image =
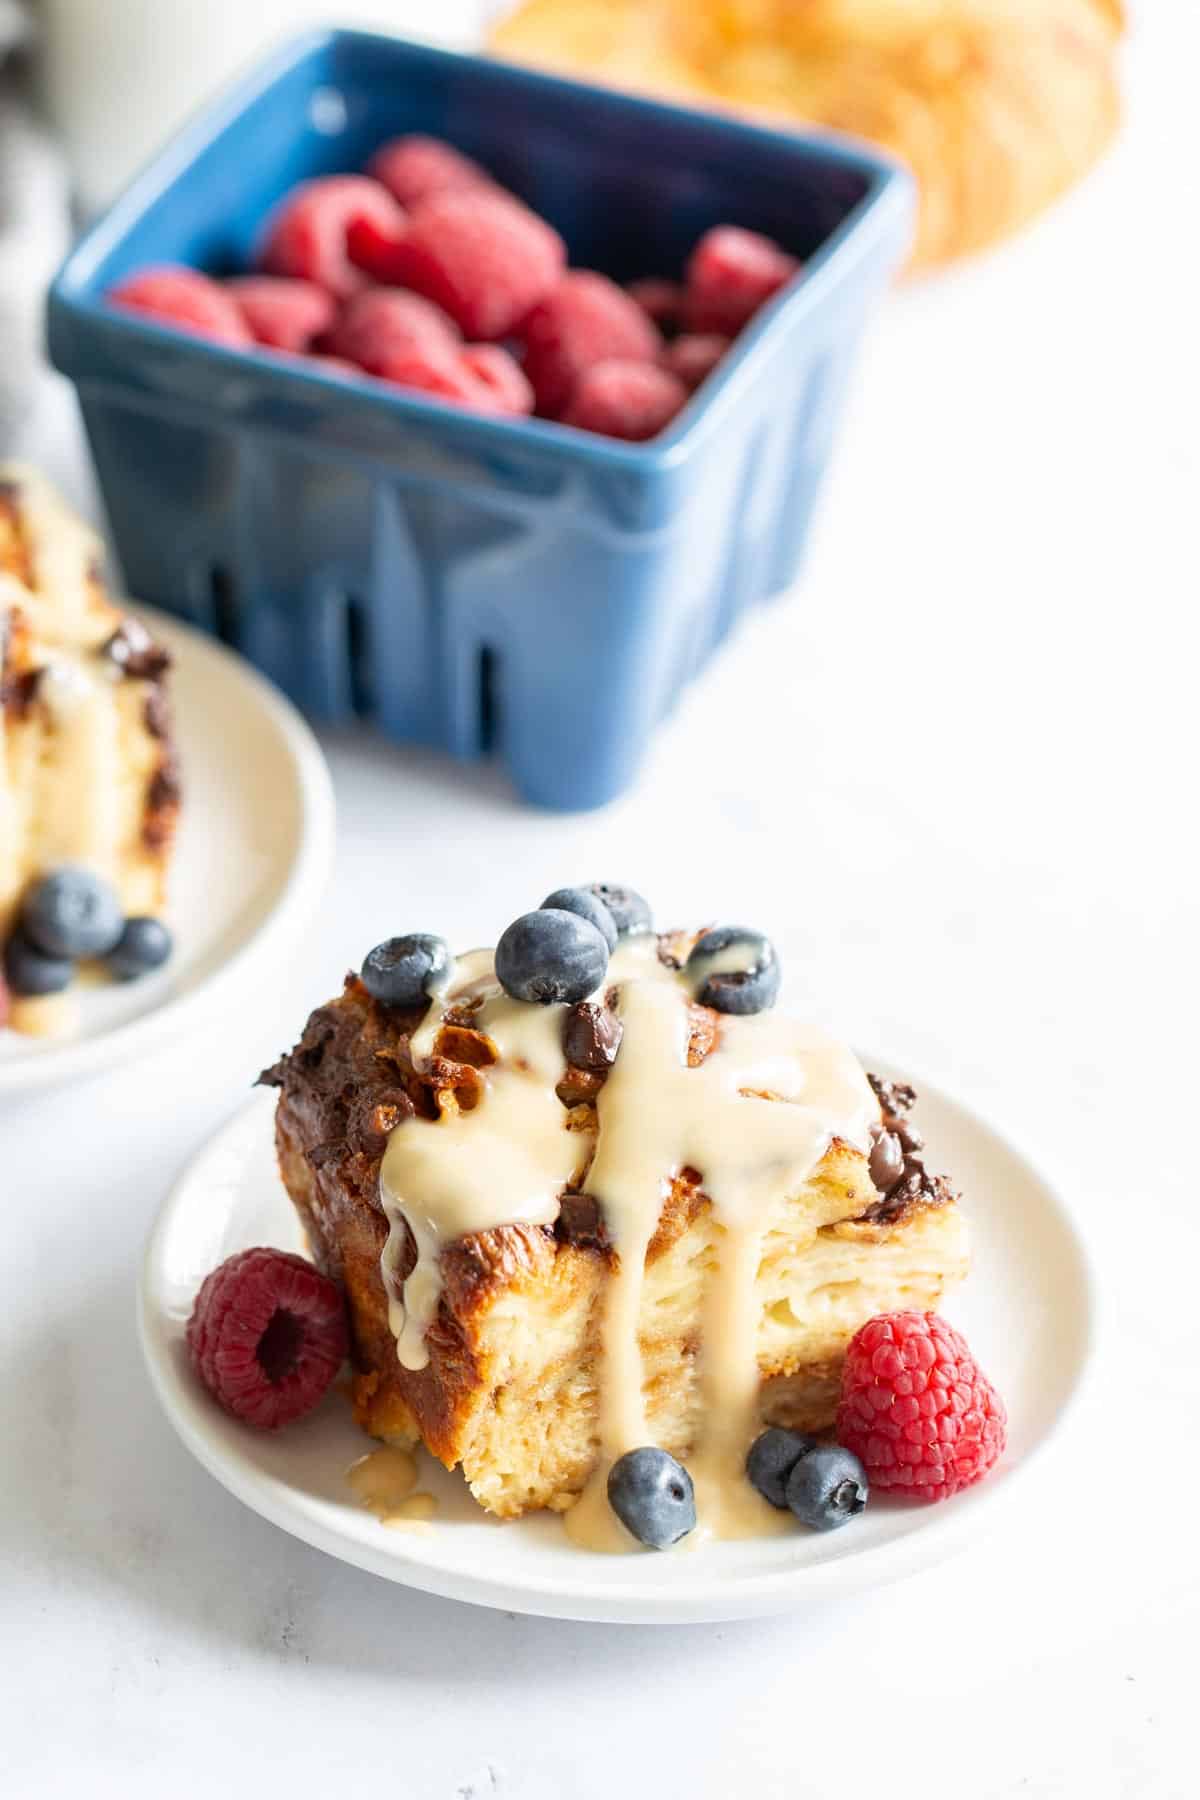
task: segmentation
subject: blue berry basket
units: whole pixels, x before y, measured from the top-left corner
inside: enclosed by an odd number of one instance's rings
[[[905,250],[911,227],[911,182],[894,163],[851,140],[771,130],[379,36],[333,30],[290,42],[186,127],[72,252],[49,292],[49,344],[54,363],[75,382],[128,589],[233,643],[319,720],[373,719],[388,734],[471,758],[496,750],[525,798],[556,809],[594,807],[619,793],[635,775],[655,725],[746,609],[789,584],[796,573],[847,373],[865,317]],[[670,428],[648,444],[627,444],[537,420],[482,418],[419,396],[195,339],[104,304],[108,287],[146,263],[181,261],[221,274],[244,266],[267,210],[299,179],[361,167],[378,142],[405,130],[440,134],[482,161],[563,232],[572,261],[616,276],[677,275],[694,240],[718,221],[764,230],[807,261],[806,276],[763,310]]]

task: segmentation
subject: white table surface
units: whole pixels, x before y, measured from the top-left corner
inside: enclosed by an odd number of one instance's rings
[[[1178,1796],[1195,1791],[1197,1412],[1196,840],[1197,292],[1189,283],[1175,183],[1199,46],[1175,6],[1142,31],[1129,56],[1132,123],[1106,167],[1041,227],[993,258],[892,299],[866,347],[806,576],[796,597],[764,613],[682,703],[636,793],[600,815],[561,819],[520,810],[498,777],[363,738],[328,740],[340,806],[339,863],[307,955],[243,1018],[148,1065],[0,1110],[0,1191],[5,1205],[0,1380],[0,1744],[13,1796],[393,1793],[407,1800],[867,1794]],[[290,1540],[241,1508],[188,1458],[155,1408],[134,1345],[133,1290],[144,1231],[175,1172],[353,960],[387,931],[420,926],[477,942],[563,880],[630,878],[670,917],[758,921],[778,938],[796,998],[859,1042],[936,1071],[1039,1152],[1087,1216],[1106,1301],[1102,1357],[1088,1403],[1018,1529],[911,1583],[778,1622],[666,1631],[561,1625],[467,1608],[389,1587]],[[51,395],[25,446],[79,494],[82,465],[64,396]]]

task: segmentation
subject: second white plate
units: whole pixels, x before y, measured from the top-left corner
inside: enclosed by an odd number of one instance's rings
[[[311,1417],[276,1436],[254,1433],[219,1410],[189,1372],[184,1327],[200,1282],[225,1256],[255,1244],[301,1249],[301,1233],[274,1166],[271,1096],[260,1094],[202,1150],[168,1199],[147,1248],[140,1299],[140,1328],[147,1365],[165,1410],[185,1444],[217,1479],[255,1511],[306,1542],[382,1577],[430,1592],[505,1609],[580,1620],[662,1623],[740,1618],[801,1608],[817,1598],[877,1585],[942,1559],[991,1527],[1059,1427],[1081,1381],[1092,1338],[1094,1296],[1081,1241],[1062,1202],[1034,1165],[967,1108],[918,1078],[921,1123],[934,1167],[948,1169],[964,1193],[973,1246],[973,1275],[949,1308],[1010,1407],[1010,1438],[1003,1463],[982,1485],[938,1506],[873,1501],[862,1518],[838,1532],[705,1545],[697,1551],[608,1557],[577,1549],[552,1515],[501,1524],[478,1509],[462,1481],[423,1456],[420,1485],[438,1498],[438,1518],[420,1535],[396,1534],[358,1507],[346,1483],[346,1471],[372,1444],[353,1424],[344,1397],[333,1391]],[[867,1066],[895,1074],[878,1058]]]
[[[291,704],[250,666],[223,646],[161,613],[134,607],[173,655],[171,690],[184,791],[179,835],[170,878],[168,911],[177,947],[165,969],[136,983],[103,985],[80,993],[80,1030],[67,1039],[37,1039],[0,1029],[0,1094],[66,1080],[146,1052],[190,1029],[202,1015],[215,1013],[258,972],[283,955],[314,915],[332,864],[334,808],[329,772],[313,734]]]

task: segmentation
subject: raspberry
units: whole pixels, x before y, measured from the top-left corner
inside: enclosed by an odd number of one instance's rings
[[[246,276],[227,281],[225,290],[232,295],[252,335],[258,342],[274,348],[297,352],[305,350],[317,336],[328,329],[334,318],[335,302],[326,290],[309,281],[270,276]]]
[[[392,139],[381,146],[367,163],[367,173],[383,184],[402,206],[411,207],[436,193],[474,188],[495,188],[496,184],[480,165],[444,141],[419,134],[411,134]]]
[[[355,219],[348,227],[346,243],[348,256],[353,265],[362,272],[368,282],[389,285],[399,284],[401,279],[396,272],[400,256],[400,247],[408,230],[407,215],[385,224],[366,218]]]
[[[649,277],[628,282],[626,292],[660,330],[669,331],[677,329],[681,320],[684,301],[684,290],[678,283],[659,278]]]
[[[731,340],[721,333],[684,334],[665,347],[660,358],[660,366],[675,374],[692,392],[706,379],[729,348]]]
[[[979,1369],[962,1335],[935,1313],[899,1312],[876,1317],[859,1329],[847,1350],[836,1429],[839,1442],[862,1460],[874,1488],[932,1501],[942,1500],[984,1477],[1002,1453],[1006,1437],[1006,1410],[994,1387]]]
[[[661,349],[661,337],[640,306],[606,276],[588,271],[570,271],[530,314],[524,324],[524,369],[534,389],[539,413],[558,418],[571,400],[577,381],[592,365],[608,359],[652,363]]]
[[[493,341],[509,334],[554,285],[565,263],[565,247],[551,227],[520,203],[499,191],[473,189],[437,193],[414,208],[404,229],[390,233],[363,226],[350,233],[350,253],[377,281],[410,287],[443,308],[468,338]]]
[[[253,340],[237,304],[219,284],[197,270],[175,265],[162,265],[141,270],[108,290],[108,302],[120,308],[142,313],[183,330],[234,347],[249,347]]]
[[[405,214],[384,186],[365,176],[341,175],[310,180],[293,188],[270,218],[258,257],[258,267],[270,274],[303,278],[317,283],[341,300],[365,285],[363,276],[346,254],[348,234],[356,224],[366,224],[393,237],[402,231]]]
[[[349,300],[325,338],[323,347],[336,356],[343,357],[374,373],[386,359],[402,352],[430,344],[449,349],[456,348],[461,340],[457,328],[443,311],[418,295],[385,288],[370,288]]]
[[[496,345],[483,344],[467,346],[460,354],[460,360],[491,393],[497,410],[516,415],[530,414],[533,410],[534,396],[530,384],[513,356],[505,349]]]
[[[688,399],[687,389],[677,377],[650,363],[611,359],[596,363],[580,377],[561,422],[626,440],[643,440],[654,436],[671,421]]]
[[[494,389],[479,378],[458,348],[426,343],[398,350],[382,360],[377,372],[380,377],[398,386],[423,391],[444,401],[487,413],[513,410],[497,405]]]
[[[756,311],[801,269],[802,264],[767,236],[726,224],[707,231],[694,248],[686,270],[685,325],[689,331],[701,333],[719,332],[734,337]]]
[[[341,1290],[301,1257],[268,1248],[253,1248],[230,1257],[206,1277],[198,1293],[187,1327],[186,1343],[193,1370],[222,1408],[262,1430],[274,1430],[311,1411],[326,1392],[348,1351],[348,1336]]]

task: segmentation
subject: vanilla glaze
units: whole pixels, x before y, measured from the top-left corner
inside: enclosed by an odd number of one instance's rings
[[[565,1069],[561,1038],[567,1006],[514,1002],[497,985],[487,951],[459,959],[412,1042],[413,1059],[426,1066],[446,1009],[472,1005],[471,1026],[493,1040],[498,1061],[480,1072],[482,1095],[472,1110],[406,1120],[389,1138],[381,1169],[381,1199],[391,1227],[382,1262],[398,1356],[408,1369],[426,1365],[424,1333],[439,1304],[439,1250],[459,1236],[507,1223],[552,1224],[564,1185],[583,1187],[599,1202],[617,1263],[602,1297],[599,1461],[581,1499],[565,1517],[570,1536],[594,1549],[626,1550],[636,1547],[607,1504],[607,1470],[624,1451],[648,1442],[638,1327],[645,1260],[672,1179],[687,1167],[698,1172],[720,1231],[718,1259],[706,1293],[701,1369],[704,1433],[687,1460],[697,1494],[698,1536],[756,1535],[787,1524],[744,1480],[745,1454],[757,1428],[758,1391],[756,1279],[765,1233],[783,1200],[800,1192],[836,1137],[866,1153],[879,1106],[853,1053],[817,1029],[771,1011],[743,1017],[721,1016],[717,1041],[698,1067],[688,1067],[689,1007],[695,974],[663,963],[653,934],[621,940],[594,1001],[611,1003],[623,1026],[617,1057],[596,1099],[597,1132],[571,1130],[555,1089]],[[417,1261],[402,1285],[394,1273],[411,1232]],[[742,967],[732,948],[719,953],[721,971]]]

